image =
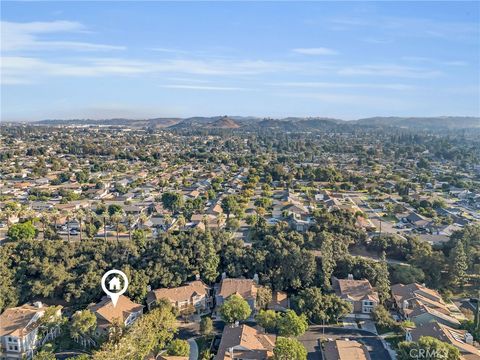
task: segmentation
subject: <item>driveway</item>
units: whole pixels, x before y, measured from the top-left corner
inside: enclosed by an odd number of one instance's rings
[[[375,323],[374,321],[366,319],[367,320],[360,320],[360,325],[361,329],[366,330],[374,334],[378,335],[378,334]]]
[[[366,346],[370,354],[372,360],[391,360],[391,356],[384,347],[381,338],[367,331],[358,329],[349,329],[333,327],[311,326],[307,332],[298,339],[304,344],[308,352],[308,360],[321,360],[322,358],[320,350],[320,339],[343,339],[347,338],[351,340],[355,340],[360,342]]]

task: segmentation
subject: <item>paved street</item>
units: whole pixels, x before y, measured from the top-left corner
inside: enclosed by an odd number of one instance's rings
[[[189,360],[197,360],[198,358],[198,347],[196,342],[194,338],[188,340],[189,346],[190,344],[190,349]]]
[[[366,331],[355,329],[350,329],[327,327],[326,326],[323,332],[322,326],[311,326],[307,332],[301,337],[299,339],[307,349],[308,353],[308,360],[321,360],[322,358],[320,350],[320,339],[343,339],[347,338],[351,340],[356,340],[364,344],[367,348],[370,354],[372,360],[392,360],[388,352],[383,346],[381,339],[377,336]]]

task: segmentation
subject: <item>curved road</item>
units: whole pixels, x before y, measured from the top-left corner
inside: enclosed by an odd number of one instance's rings
[[[302,336],[299,339],[307,349],[308,353],[308,360],[322,360],[322,357],[320,349],[320,339],[346,339],[355,340],[360,342],[366,346],[370,354],[372,360],[391,360],[391,357],[388,351],[384,348],[382,340],[379,336],[367,331],[358,329],[352,329],[333,327],[311,326],[307,332]]]

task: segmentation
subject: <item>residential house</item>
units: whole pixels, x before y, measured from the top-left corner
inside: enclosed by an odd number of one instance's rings
[[[255,328],[245,325],[231,325],[224,328],[221,340],[215,360],[235,360],[246,359],[265,360],[270,359],[273,355],[273,350],[276,340],[276,335],[266,334]]]
[[[460,351],[461,359],[466,360],[480,360],[480,350],[474,346],[473,340],[473,336],[465,330],[460,330],[435,322],[429,322],[420,325],[412,329],[408,329],[406,333],[406,341],[418,341],[421,337],[428,336],[437,339],[454,346]]]
[[[325,343],[323,351],[323,359],[326,360],[370,360],[371,358],[366,346],[357,341],[351,340],[336,340],[334,341],[329,341]]]
[[[339,297],[349,302],[353,305],[353,314],[370,314],[379,303],[379,297],[377,292],[371,285],[367,279],[358,280],[354,280],[352,275],[350,274],[347,279],[337,279],[336,277],[332,277],[332,285],[335,292]]]
[[[436,291],[416,283],[406,285],[400,284],[393,285],[391,288],[392,295],[398,310],[403,317],[412,321],[418,325],[434,321],[453,327],[459,327],[461,321],[464,317],[453,303],[448,304],[444,302],[440,294]]]
[[[7,309],[0,315],[0,345],[1,343],[0,359],[4,360],[17,359],[22,359],[25,357],[31,357],[37,346],[39,325],[38,320],[45,315],[45,308],[41,302],[36,302],[32,305],[26,304],[21,306]],[[60,316],[60,309],[57,314]]]
[[[256,275],[254,279],[244,279],[226,278],[226,274],[222,274],[222,279],[216,290],[216,303],[217,307],[221,306],[227,298],[234,294],[240,296],[248,302],[252,310],[252,316],[255,311],[256,307],[257,296],[257,292],[259,287],[258,282],[258,278]]]
[[[280,291],[274,291],[272,294],[272,299],[267,306],[268,310],[281,311],[285,311],[289,309],[290,307],[290,301],[286,292]]]
[[[105,296],[99,303],[89,305],[87,308],[95,314],[97,318],[97,324],[96,335],[103,335],[107,334],[111,326],[118,323],[127,327],[133,324],[143,313],[143,305],[134,303],[127,297],[120,294],[117,303],[114,307],[110,297]]]
[[[210,310],[211,302],[209,287],[199,279],[179,287],[158,289],[151,291],[147,294],[147,306],[150,310],[160,299],[166,299],[175,307],[180,310],[182,310],[192,306],[200,313],[204,313]]]

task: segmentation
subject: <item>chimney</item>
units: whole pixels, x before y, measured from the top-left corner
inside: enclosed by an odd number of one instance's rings
[[[196,274],[195,277],[196,281],[199,281],[201,279],[200,274]]]
[[[465,343],[470,344],[468,345],[473,345],[473,338],[472,334],[471,334],[467,332],[466,334],[465,332]]]
[[[221,279],[224,280],[222,279],[226,279],[227,276],[225,272],[224,271],[221,275]]]
[[[347,279],[350,280],[354,280],[354,278],[353,274],[348,274]]]
[[[41,301],[36,301],[38,302],[34,302],[33,305],[34,307],[39,308],[43,308],[43,305]]]
[[[254,283],[255,281],[258,285],[259,281],[259,277],[258,274],[255,273],[253,277]]]

